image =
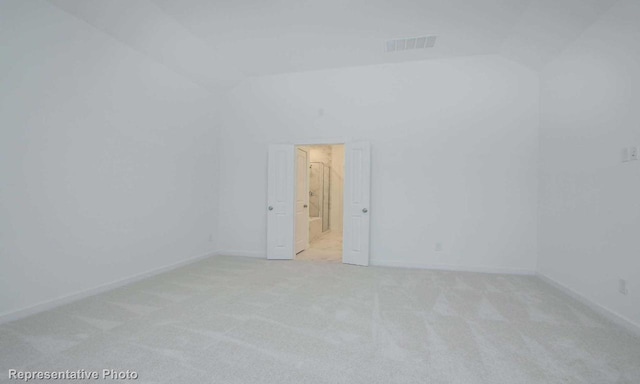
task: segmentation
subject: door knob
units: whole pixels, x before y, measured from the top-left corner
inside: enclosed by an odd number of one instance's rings
[[[303,207],[306,208],[309,206],[305,204]]]
[[[274,209],[273,206],[269,206],[268,209],[268,210],[272,211]]]
[[[362,211],[363,213],[367,213],[368,211],[368,209],[367,208],[363,208]]]

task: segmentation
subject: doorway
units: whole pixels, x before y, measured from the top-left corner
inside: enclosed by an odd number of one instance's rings
[[[343,239],[344,157],[344,144],[335,145],[320,145],[300,146],[296,148],[297,155],[296,170],[296,260],[336,262],[342,262]]]
[[[320,234],[316,240],[326,240],[317,244],[324,254],[331,253],[335,259],[336,251],[340,249],[340,235],[342,235],[342,263],[365,266],[369,265],[370,237],[370,211],[371,150],[369,142],[343,142],[338,145],[321,141],[316,143],[278,144],[271,144],[268,151],[267,228],[267,260],[293,260],[296,255],[312,249],[313,238],[316,233],[311,233],[311,226],[315,225]],[[310,202],[308,192],[310,182],[312,161],[316,162],[309,152],[312,146],[337,146],[342,149],[343,157],[342,166],[334,166],[333,158],[330,163],[319,160],[317,166],[318,180],[325,180],[325,165],[329,166],[329,185],[328,202],[319,196],[317,200],[318,214],[312,219],[309,215]],[[331,191],[331,169],[343,169],[342,192]],[[342,198],[342,209],[336,209],[336,195]],[[309,164],[303,171],[296,165]],[[325,191],[325,182],[316,191]],[[327,223],[322,224],[322,218],[328,215]],[[297,179],[303,179],[307,184],[299,184]],[[307,188],[307,194],[299,193]],[[339,184],[333,183],[334,191]],[[300,256],[309,256],[312,252]],[[328,209],[321,210],[328,204]],[[305,249],[305,235],[307,247]]]

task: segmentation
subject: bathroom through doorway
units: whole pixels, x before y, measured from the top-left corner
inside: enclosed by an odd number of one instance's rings
[[[295,214],[296,260],[336,262],[342,262],[343,245],[344,179],[344,163],[345,153],[343,143],[334,145],[309,145],[296,147],[296,210]]]

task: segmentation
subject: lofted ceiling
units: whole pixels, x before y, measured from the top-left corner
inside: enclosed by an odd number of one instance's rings
[[[616,0],[317,0],[135,0],[48,0],[53,4],[209,89],[233,85],[243,77],[352,66],[488,54],[500,54],[536,70],[540,69],[614,4]],[[437,34],[437,41],[433,48],[390,53],[384,51],[384,40]]]

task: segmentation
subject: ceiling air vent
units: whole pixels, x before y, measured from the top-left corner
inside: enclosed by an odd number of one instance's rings
[[[405,38],[397,39],[387,40],[385,44],[385,52],[393,52],[413,50],[429,48],[433,48],[435,44],[437,36],[432,35],[430,36],[425,36]]]

